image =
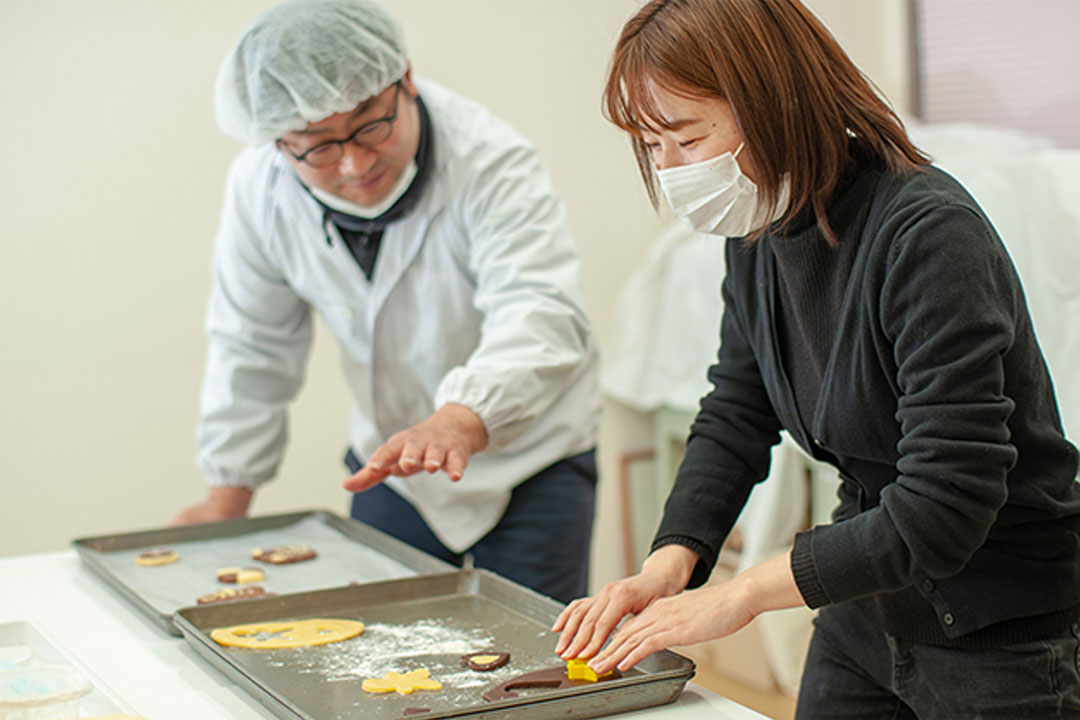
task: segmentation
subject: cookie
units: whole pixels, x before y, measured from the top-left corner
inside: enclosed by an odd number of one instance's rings
[[[486,672],[494,670],[507,664],[510,659],[510,653],[475,653],[473,654],[461,656],[461,665],[478,672]]]
[[[229,567],[217,570],[217,580],[221,582],[241,584],[255,582],[259,582],[265,579],[265,574],[261,569],[249,567]]]
[[[494,687],[485,692],[481,696],[486,702],[495,702],[506,699],[517,697],[516,689],[535,688],[564,689],[590,684],[588,680],[571,679],[568,674],[568,668],[564,666],[560,666],[527,673],[513,678]],[[614,670],[599,677],[597,681],[602,682],[619,678],[621,674],[618,670]]]
[[[395,691],[400,695],[410,694],[415,690],[438,690],[442,688],[442,684],[438,681],[429,678],[429,670],[425,668],[419,668],[403,674],[395,671],[390,671],[382,678],[371,678],[364,680],[361,687],[364,691],[378,693]]]
[[[253,649],[280,649],[324,645],[356,637],[363,632],[364,624],[358,621],[339,619],[314,618],[305,620],[266,622],[232,626],[213,630],[209,635],[213,640],[223,646]]]
[[[261,586],[254,585],[237,588],[225,588],[209,594],[203,595],[197,598],[197,604],[208,604],[263,597],[268,597],[276,595],[277,593],[269,592]]]
[[[304,561],[314,558],[318,555],[314,549],[306,545],[287,545],[266,549],[258,548],[252,549],[252,557],[257,560],[272,564],[286,564]]]
[[[141,552],[135,559],[136,564],[142,566],[159,566],[175,562],[180,558],[176,551],[169,549],[156,548]]]

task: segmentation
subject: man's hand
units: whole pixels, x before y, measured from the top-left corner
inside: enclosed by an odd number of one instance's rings
[[[210,488],[207,500],[202,503],[189,507],[180,512],[173,520],[171,524],[175,526],[219,521],[232,518],[245,516],[254,493],[252,489],[247,487],[215,486]]]
[[[363,468],[344,483],[346,489],[355,492],[362,492],[381,482],[389,475],[408,476],[423,470],[431,474],[443,469],[453,482],[461,478],[470,456],[486,448],[488,440],[487,432],[481,419],[471,410],[461,405],[447,404],[419,424],[395,434],[376,450]]]

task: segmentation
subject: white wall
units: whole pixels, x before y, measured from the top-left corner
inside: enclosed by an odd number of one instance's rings
[[[193,435],[204,348],[202,325],[209,280],[209,256],[226,168],[238,146],[219,135],[212,118],[212,84],[219,62],[248,19],[272,4],[269,0],[82,0],[6,0],[0,7],[0,188],[0,300],[5,308],[0,353],[0,555],[62,549],[74,537],[160,526],[205,490],[193,464]],[[534,141],[566,202],[584,264],[588,308],[602,341],[610,325],[611,302],[661,223],[648,205],[624,138],[600,118],[599,96],[608,57],[622,23],[638,5],[637,0],[385,0],[404,25],[414,68],[488,104]],[[256,513],[315,507],[346,512],[342,465],[348,406],[334,342],[320,326],[307,385],[295,409],[291,448],[280,478],[258,496]],[[903,105],[906,79],[903,0],[817,0],[812,4],[884,90]],[[609,405],[601,445],[602,493],[594,550],[594,578],[599,582],[620,573],[614,466],[619,451],[648,441],[645,420]]]

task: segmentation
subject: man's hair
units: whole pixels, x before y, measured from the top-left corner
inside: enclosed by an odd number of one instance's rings
[[[683,96],[726,98],[754,159],[761,198],[774,217],[784,176],[790,179],[790,202],[781,222],[786,224],[809,204],[825,237],[832,243],[837,239],[826,219],[826,206],[849,161],[850,144],[862,155],[879,159],[895,172],[911,172],[929,163],[929,158],[911,143],[901,121],[820,21],[797,0],[652,0],[626,23],[616,45],[603,96],[605,117],[630,134],[635,155],[652,204],[657,205],[657,179],[642,132],[672,129],[657,106],[649,87],[652,82]]]

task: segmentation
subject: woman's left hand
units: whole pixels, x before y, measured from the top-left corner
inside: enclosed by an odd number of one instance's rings
[[[599,675],[616,668],[625,672],[652,653],[672,646],[687,645],[725,637],[744,627],[757,615],[765,611],[804,605],[790,568],[790,554],[784,554],[753,566],[727,582],[684,592],[674,596],[658,599],[638,615],[627,621],[613,634],[610,643],[587,663]]]
[[[739,592],[733,580],[724,584],[683,592],[678,595],[656,600],[640,614],[627,621],[614,633],[608,646],[589,661],[589,666],[600,675],[616,667],[622,671],[629,669],[652,653],[672,646],[693,644],[723,637],[741,629],[755,617],[738,598]]]

